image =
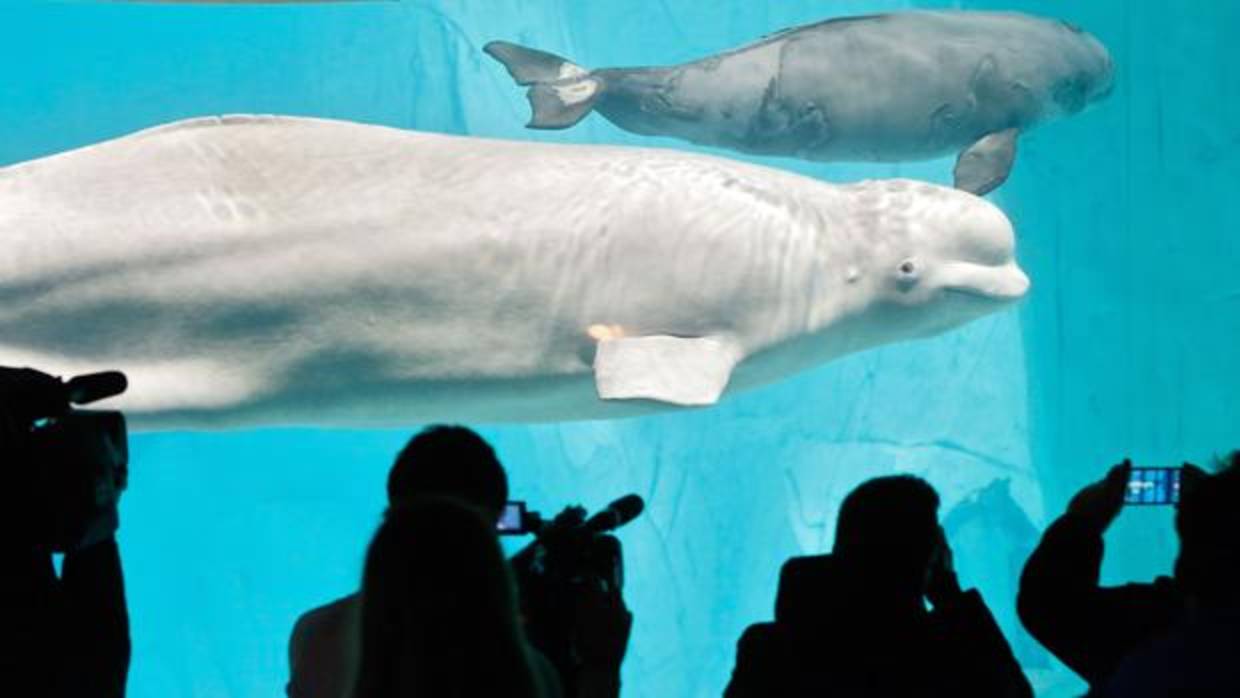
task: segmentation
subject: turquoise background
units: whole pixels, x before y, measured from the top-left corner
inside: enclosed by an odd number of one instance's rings
[[[1035,283],[1026,303],[942,337],[866,352],[708,409],[624,421],[484,428],[509,468],[514,492],[548,514],[571,501],[594,507],[630,490],[647,497],[648,513],[623,531],[629,570],[628,599],[638,617],[625,670],[626,697],[671,698],[719,695],[728,677],[736,639],[745,625],[770,616],[778,566],[788,555],[828,550],[838,501],[863,478],[898,471],[921,473],[939,487],[963,582],[983,589],[1042,696],[1070,695],[1082,685],[1021,633],[1011,613],[1017,573],[1036,536],[1076,489],[1126,454],[1147,465],[1202,459],[1236,445],[1240,293],[1237,188],[1240,183],[1240,84],[1233,52],[1240,2],[1199,0],[966,2],[609,0],[462,0],[261,7],[185,7],[120,3],[0,2],[0,165],[22,161],[183,117],[242,112],[315,115],[445,132],[555,141],[687,145],[625,134],[597,116],[564,132],[527,132],[525,97],[479,46],[502,38],[561,53],[586,66],[673,63],[722,50],[781,28],[826,17],[916,6],[1023,10],[1070,19],[1107,43],[1119,68],[1112,98],[1079,117],[1046,125],[1025,137],[1013,179],[993,197],[1017,224],[1020,261]],[[271,696],[283,691],[288,631],[299,612],[356,588],[364,546],[382,508],[383,479],[392,456],[417,425],[394,431],[267,430],[218,434],[168,433],[134,435],[132,486],[123,503],[123,544],[133,622],[132,696]],[[1126,512],[1108,538],[1107,580],[1145,579],[1169,568],[1176,546],[1167,510]],[[764,161],[830,180],[899,175],[946,181],[950,161],[904,166],[850,166]]]

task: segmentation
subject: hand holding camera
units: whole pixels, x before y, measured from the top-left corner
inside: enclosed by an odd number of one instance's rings
[[[76,410],[71,405],[91,402],[122,393],[128,385],[124,375],[115,371],[78,376],[67,381],[36,370],[0,367],[0,445],[5,461],[11,462],[25,494],[15,512],[18,517],[11,530],[32,544],[58,552],[81,549],[112,536],[118,526],[117,502],[127,483],[128,450],[124,418],[119,412]]]
[[[623,601],[624,567],[620,541],[607,533],[628,523],[641,514],[645,504],[639,495],[631,494],[618,499],[588,518],[583,507],[569,507],[548,522],[519,503],[511,503],[498,524],[502,534],[533,533],[537,538],[511,560],[517,578],[527,633],[532,643],[551,661],[560,675],[567,695],[615,696],[619,691],[619,669],[626,652],[633,618]]]
[[[626,606],[618,589],[606,590],[583,590],[574,597],[575,624],[571,638],[582,665],[618,671],[626,654],[632,626],[633,616]]]

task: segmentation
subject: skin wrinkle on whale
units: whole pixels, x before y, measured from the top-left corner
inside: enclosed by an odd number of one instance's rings
[[[664,409],[711,404],[726,394],[773,382],[848,353],[891,342],[930,336],[1008,306],[1023,295],[1029,283],[1015,262],[1012,226],[994,205],[962,191],[899,179],[838,186],[770,168],[671,150],[534,143],[428,134],[354,123],[304,118],[229,116],[180,122],[0,170],[0,299],[0,363],[37,366],[63,375],[115,367],[130,374],[131,391],[113,401],[139,429],[244,427],[257,425],[394,426],[419,421],[531,422],[624,417]]]
[[[1093,36],[1063,22],[1015,13],[956,11],[908,11],[881,15],[833,19],[776,32],[753,43],[695,61],[670,66],[587,70],[555,55],[498,40],[483,49],[502,63],[521,85],[531,85],[532,128],[567,128],[594,110],[620,128],[643,135],[666,136],[755,155],[795,157],[813,161],[860,161],[897,162],[957,155],[956,186],[981,194],[1005,181],[1015,156],[1015,144],[1019,134],[1049,119],[1075,114],[1111,93],[1114,67],[1106,48]],[[569,87],[590,83],[588,103]],[[567,99],[543,99],[546,86]]]

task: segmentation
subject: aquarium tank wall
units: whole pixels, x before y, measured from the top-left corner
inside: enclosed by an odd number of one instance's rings
[[[1022,138],[1012,178],[991,197],[1016,227],[1018,257],[1033,286],[1022,304],[940,336],[868,350],[710,407],[611,421],[479,426],[508,468],[513,495],[548,515],[577,502],[592,510],[629,491],[645,497],[647,512],[619,533],[627,559],[627,600],[636,618],[624,672],[624,695],[635,698],[719,696],[729,677],[737,639],[748,624],[771,618],[779,567],[789,556],[829,551],[840,499],[864,479],[900,471],[921,475],[937,487],[962,583],[981,590],[1041,697],[1077,695],[1085,686],[1024,632],[1014,613],[1019,570],[1045,525],[1063,510],[1072,493],[1127,455],[1143,466],[1203,462],[1240,444],[1235,340],[1240,336],[1240,214],[1233,202],[1240,179],[1240,94],[1231,44],[1240,16],[1236,2],[990,2],[595,0],[403,1],[256,6],[75,2],[7,2],[0,6],[0,165],[20,162],[186,117],[233,113],[306,115],[454,134],[541,141],[655,146],[723,154],[835,182],[899,176],[950,184],[951,159],[912,164],[833,164],[743,156],[625,132],[595,114],[568,131],[527,131],[528,106],[504,69],[480,50],[497,38],[549,50],[589,67],[671,64],[715,53],[777,30],[826,18],[914,8],[1013,10],[1058,17],[1085,28],[1108,46],[1117,68],[1113,95],[1081,114],[1045,125]],[[384,480],[394,455],[419,424],[384,431],[292,428],[134,434],[120,533],[134,636],[130,696],[278,696],[288,678],[288,636],[299,613],[357,589],[364,549],[384,506]],[[1105,581],[1145,580],[1169,571],[1177,548],[1169,508],[1125,511],[1108,535]]]

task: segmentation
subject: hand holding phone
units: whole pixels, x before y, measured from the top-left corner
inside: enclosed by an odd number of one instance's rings
[[[1124,506],[1132,462],[1126,458],[1123,462],[1111,468],[1103,479],[1085,487],[1076,494],[1069,504],[1068,510],[1100,530],[1105,530],[1118,515]]]

